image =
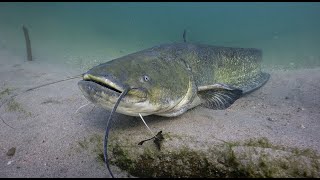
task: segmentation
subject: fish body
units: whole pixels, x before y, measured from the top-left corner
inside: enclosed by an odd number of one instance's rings
[[[118,58],[96,66],[83,74],[83,80],[78,82],[79,87],[88,100],[108,110],[112,109],[120,94],[126,89],[130,89],[125,97],[122,98],[116,112],[132,116],[139,116],[139,112],[142,116],[153,115],[172,117],[180,115],[192,108],[201,105],[211,109],[223,109],[227,108],[243,95],[252,91],[262,86],[269,78],[269,74],[261,71],[262,50],[253,48],[242,48],[226,47],[189,43],[172,43],[170,44],[164,44],[147,49]]]

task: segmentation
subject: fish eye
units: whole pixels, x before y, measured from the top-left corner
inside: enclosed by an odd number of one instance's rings
[[[150,80],[150,77],[146,75],[144,75],[143,78],[144,81],[147,82]]]

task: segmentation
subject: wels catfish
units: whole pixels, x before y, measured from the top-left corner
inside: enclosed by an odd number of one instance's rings
[[[128,88],[128,91],[121,100],[115,112],[131,116],[139,116],[139,112],[142,116],[155,115],[170,117],[178,116],[190,109],[199,105],[212,109],[223,109],[227,108],[243,95],[252,91],[262,86],[269,78],[269,74],[261,71],[262,51],[258,49],[250,48],[239,48],[215,46],[190,43],[171,43],[157,46],[121,57],[94,67],[83,74],[83,80],[79,81],[78,84],[85,97],[90,101],[108,110],[112,109],[123,91]]]
[[[112,115],[116,112],[132,116],[140,116],[143,122],[142,116],[153,115],[172,117],[180,115],[190,109],[199,105],[203,105],[208,108],[215,109],[225,109],[235,102],[239,97],[260,87],[269,79],[269,74],[262,72],[261,67],[262,52],[258,49],[248,48],[235,48],[186,43],[174,43],[157,46],[118,58],[94,67],[87,72],[83,74],[83,80],[79,81],[78,84],[85,97],[90,101],[108,110],[112,110],[109,116],[105,133],[104,142],[104,159],[111,176],[114,177],[109,166],[107,150],[108,136],[110,130]],[[152,138],[140,142],[139,145],[148,140],[153,139],[160,150],[161,131]]]

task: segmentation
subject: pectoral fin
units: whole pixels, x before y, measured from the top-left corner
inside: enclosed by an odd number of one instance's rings
[[[202,105],[208,108],[213,109],[221,109],[219,110],[225,109],[232,105],[238,98],[240,98],[243,93],[241,89],[238,89],[228,85],[224,84],[213,84],[215,85],[211,85],[198,87],[198,96],[201,100],[202,101]]]

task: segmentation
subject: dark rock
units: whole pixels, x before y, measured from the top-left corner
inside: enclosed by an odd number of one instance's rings
[[[9,149],[7,153],[7,156],[13,156],[15,154],[16,150],[16,149],[17,148],[13,147]]]
[[[267,120],[270,121],[274,121],[272,118],[268,117],[267,116]]]

